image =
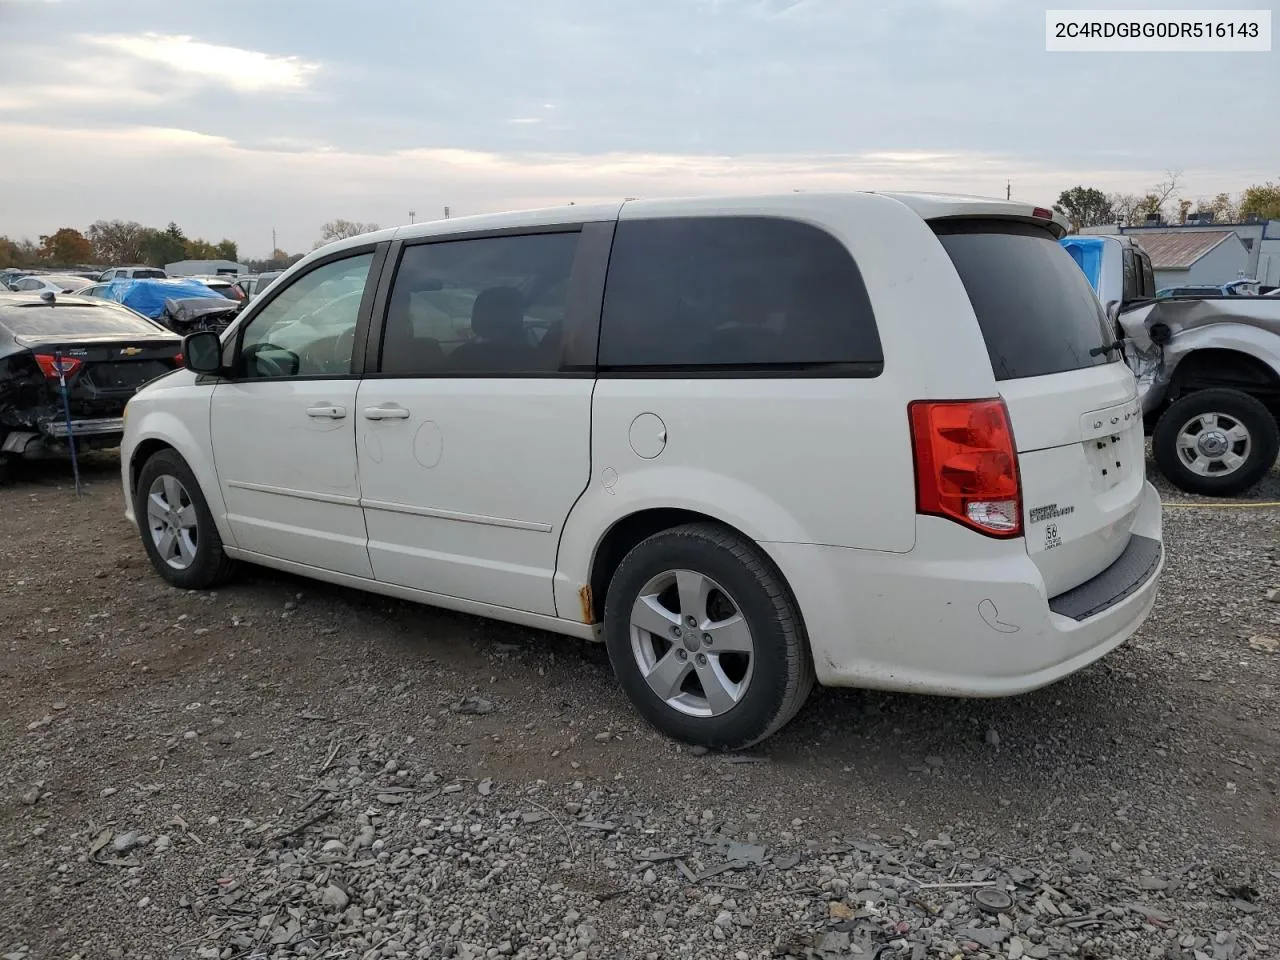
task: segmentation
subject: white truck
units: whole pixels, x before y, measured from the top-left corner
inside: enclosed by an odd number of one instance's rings
[[[1157,298],[1150,258],[1130,237],[1108,236],[1069,236],[1060,241],[1084,271],[1117,328],[1127,362],[1137,377],[1146,428],[1157,465],[1169,480],[1184,491],[1211,496],[1235,496],[1253,486],[1273,467],[1280,447],[1280,298],[1224,295]]]

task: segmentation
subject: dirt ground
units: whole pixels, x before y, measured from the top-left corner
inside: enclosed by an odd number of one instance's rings
[[[490,778],[522,788],[540,784],[624,789],[651,807],[748,818],[762,832],[820,838],[953,833],[997,855],[1028,864],[1078,845],[1115,859],[1117,875],[1134,876],[1192,861],[1243,876],[1254,889],[1241,922],[1277,924],[1280,913],[1280,609],[1266,594],[1280,586],[1280,508],[1173,506],[1166,510],[1167,571],[1158,609],[1136,637],[1104,661],[1053,687],[1011,700],[973,701],[848,691],[818,691],[796,721],[738,763],[694,754],[647,729],[622,698],[599,646],[353,592],[255,568],[216,594],[178,592],[154,574],[123,512],[116,460],[106,453],[85,467],[85,494],[77,499],[65,464],[35,466],[0,492],[0,865],[6,892],[0,912],[0,949],[16,957],[193,956],[174,950],[201,931],[182,903],[219,880],[241,845],[231,823],[279,819],[311,796],[307,775],[333,750],[371,736],[406,763],[445,778]],[[86,857],[96,834],[142,825],[152,832],[174,825],[199,840],[165,863],[120,870]],[[484,697],[495,710],[477,717],[449,709],[468,696]],[[1280,501],[1280,475],[1273,474],[1251,499]],[[1164,487],[1167,502],[1195,500]]]

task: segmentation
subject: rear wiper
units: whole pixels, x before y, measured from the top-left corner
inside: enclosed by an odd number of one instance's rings
[[[1120,351],[1122,348],[1119,341],[1113,341],[1112,343],[1090,349],[1089,354],[1091,357],[1108,354],[1114,351]]]

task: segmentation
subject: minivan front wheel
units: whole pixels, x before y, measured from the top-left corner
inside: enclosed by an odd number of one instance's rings
[[[1257,483],[1276,460],[1280,439],[1275,418],[1261,401],[1243,392],[1226,388],[1211,388],[1189,394],[1176,401],[1160,417],[1152,436],[1153,454],[1162,472],[1176,486],[1188,492],[1211,496],[1231,496],[1242,492]]]
[[[228,579],[235,570],[235,563],[225,553],[210,510],[193,472],[183,458],[175,450],[163,450],[146,461],[139,474],[134,496],[135,514],[145,550],[155,569],[172,585],[186,589],[209,589]]]
[[[813,668],[800,616],[781,576],[752,543],[713,524],[692,524],[657,533],[631,549],[616,571],[607,592],[604,615],[605,638],[615,675],[640,713],[659,730],[677,739],[715,749],[739,749],[766,738],[787,723],[801,708],[814,683]]]

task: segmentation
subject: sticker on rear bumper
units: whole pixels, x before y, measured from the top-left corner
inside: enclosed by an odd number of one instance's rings
[[[1060,546],[1062,542],[1059,532],[1057,523],[1049,523],[1045,529],[1045,549],[1048,550]]]

